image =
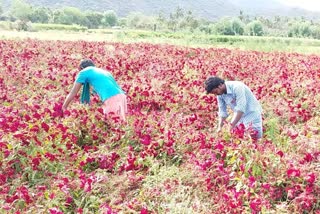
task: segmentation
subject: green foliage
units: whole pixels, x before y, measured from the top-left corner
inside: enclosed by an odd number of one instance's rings
[[[157,17],[157,25],[162,26],[167,29],[174,32],[188,30],[192,32],[193,31],[199,27],[201,23],[193,14],[191,10],[187,11],[183,10],[182,8],[178,7],[174,12],[170,13],[168,18],[161,14]]]
[[[231,28],[235,36],[236,35],[243,35],[244,33],[244,26],[243,22],[239,19],[237,18],[235,18],[231,20]]]
[[[247,25],[247,27],[248,35],[253,36],[262,36],[264,34],[263,27],[262,23],[260,21],[256,20],[251,22]]]
[[[133,12],[129,14],[127,18],[127,25],[129,28],[146,29],[153,30],[153,28],[156,22],[155,21],[154,17],[145,16],[144,14],[136,12]]]
[[[54,16],[54,23],[56,23],[70,25],[74,24],[83,25],[85,26],[88,22],[88,21],[85,16],[79,9],[72,7],[66,7],[61,10],[55,11]]]
[[[43,7],[36,7],[32,12],[30,15],[30,21],[34,23],[47,23],[49,22],[51,17],[52,17],[52,11],[50,9]]]
[[[118,23],[118,25],[123,27],[126,26],[127,26],[127,18],[119,18]]]
[[[10,27],[11,23],[12,22],[4,21],[0,21],[0,29],[5,30],[10,30],[11,29],[11,25]]]
[[[102,22],[104,26],[112,26],[110,27],[117,25],[118,21],[118,19],[117,14],[112,10],[108,10],[110,11],[106,11],[103,15]]]
[[[316,39],[320,39],[320,26],[312,26],[310,27],[311,33],[311,37]]]
[[[295,22],[289,29],[288,36],[291,37],[310,37],[312,34],[311,24],[308,22]]]
[[[98,27],[102,25],[102,19],[103,21],[104,15],[101,13],[97,12],[87,11],[85,14],[85,16],[88,21],[87,27],[91,29],[96,28],[100,28]]]
[[[32,7],[23,0],[13,0],[10,11],[10,14],[14,17],[21,20],[29,21],[30,19],[30,17],[33,11],[32,12]]]
[[[9,27],[11,30],[24,31],[32,31],[32,28],[31,23],[29,20],[28,22],[24,20],[18,20],[13,23],[11,23],[10,22]]]
[[[52,30],[56,30],[71,31],[83,31],[87,30],[87,28],[83,26],[76,25],[72,25],[54,24],[48,24],[34,23],[33,22],[32,27],[34,31]]]
[[[10,11],[2,15],[0,3],[0,20],[5,21],[11,21],[22,20],[24,24],[29,21],[36,23],[51,23],[69,25],[77,25],[84,26],[90,29],[94,29],[117,26],[126,27],[133,29],[157,31],[160,32],[173,32],[194,33],[194,32],[218,35],[233,35],[266,36],[311,38],[320,39],[320,24],[316,22],[309,22],[304,17],[296,18],[276,16],[271,18],[260,16],[251,17],[242,11],[237,17],[222,18],[214,22],[197,18],[191,10],[187,11],[182,8],[178,7],[167,16],[161,13],[157,17],[153,16],[147,16],[142,13],[133,12],[125,17],[118,17],[116,13],[112,10],[105,11],[104,13],[93,11],[89,11],[83,12],[79,9],[74,7],[65,7],[61,9],[52,10],[45,7],[32,7],[23,0],[13,0]],[[21,29],[26,30],[23,26]]]
[[[242,21],[240,19],[236,18],[231,18],[233,19],[228,18],[224,18],[220,20],[214,25],[214,32],[218,33],[216,34],[227,35],[243,35],[244,33],[244,25]]]
[[[279,136],[280,132],[279,126],[279,122],[277,118],[276,117],[271,119],[270,118],[267,122],[266,120],[266,125],[265,123],[266,129],[265,136],[270,139],[274,142],[275,141],[277,136]]]

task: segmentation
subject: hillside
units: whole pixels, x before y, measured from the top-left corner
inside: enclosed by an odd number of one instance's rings
[[[312,19],[320,19],[320,13],[312,12],[297,8],[290,8],[280,3],[276,0],[271,0],[267,1],[263,0],[258,0],[254,1],[248,0],[200,0],[196,1],[192,0],[76,0],[58,0],[54,1],[48,0],[26,0],[26,2],[34,6],[43,6],[57,9],[66,6],[76,7],[82,10],[89,10],[100,11],[113,10],[120,16],[125,16],[132,12],[140,12],[149,15],[158,15],[160,12],[166,14],[175,11],[175,9],[179,7],[186,10],[190,10],[197,16],[211,20],[214,20],[223,16],[237,16],[242,11],[247,15],[262,15],[267,17],[278,16],[303,16]],[[12,1],[10,0],[2,0],[4,8],[8,9]]]

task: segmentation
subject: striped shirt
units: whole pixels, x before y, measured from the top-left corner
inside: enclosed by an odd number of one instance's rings
[[[259,102],[254,95],[248,86],[243,83],[239,81],[225,81],[226,89],[226,94],[218,95],[217,97],[219,110],[218,115],[225,118],[228,117],[227,106],[228,106],[235,112],[240,111],[244,113],[237,125],[242,123],[246,126],[252,125],[255,126],[262,126],[262,122],[261,118],[262,108]]]

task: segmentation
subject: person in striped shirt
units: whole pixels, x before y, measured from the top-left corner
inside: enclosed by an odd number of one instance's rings
[[[253,140],[261,139],[263,134],[262,123],[262,108],[259,102],[248,86],[242,82],[238,81],[225,81],[225,80],[215,76],[210,76],[205,82],[205,89],[208,94],[213,94],[217,96],[218,105],[219,111],[218,110],[219,121],[218,125],[217,132],[220,132],[223,126],[226,122],[226,119],[229,115],[226,107],[230,107],[233,112],[233,116],[230,122],[230,130],[231,132],[242,123],[248,132]]]

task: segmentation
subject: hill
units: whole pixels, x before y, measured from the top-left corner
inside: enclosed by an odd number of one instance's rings
[[[292,8],[282,4],[276,0],[271,0],[267,1],[263,0],[198,0],[197,1],[191,0],[76,0],[58,0],[54,1],[48,0],[24,0],[28,3],[34,6],[43,6],[53,8],[55,9],[67,6],[75,7],[84,10],[104,11],[109,10],[113,10],[120,16],[125,16],[132,12],[140,12],[147,15],[158,15],[159,13],[168,14],[174,11],[179,7],[185,10],[190,10],[197,16],[210,20],[214,20],[223,16],[237,16],[242,11],[247,15],[259,15],[268,17],[279,16],[295,16],[299,17],[303,16],[310,19],[320,19],[320,12],[313,12],[298,8]],[[12,1],[10,0],[2,0],[4,8],[9,8]]]

